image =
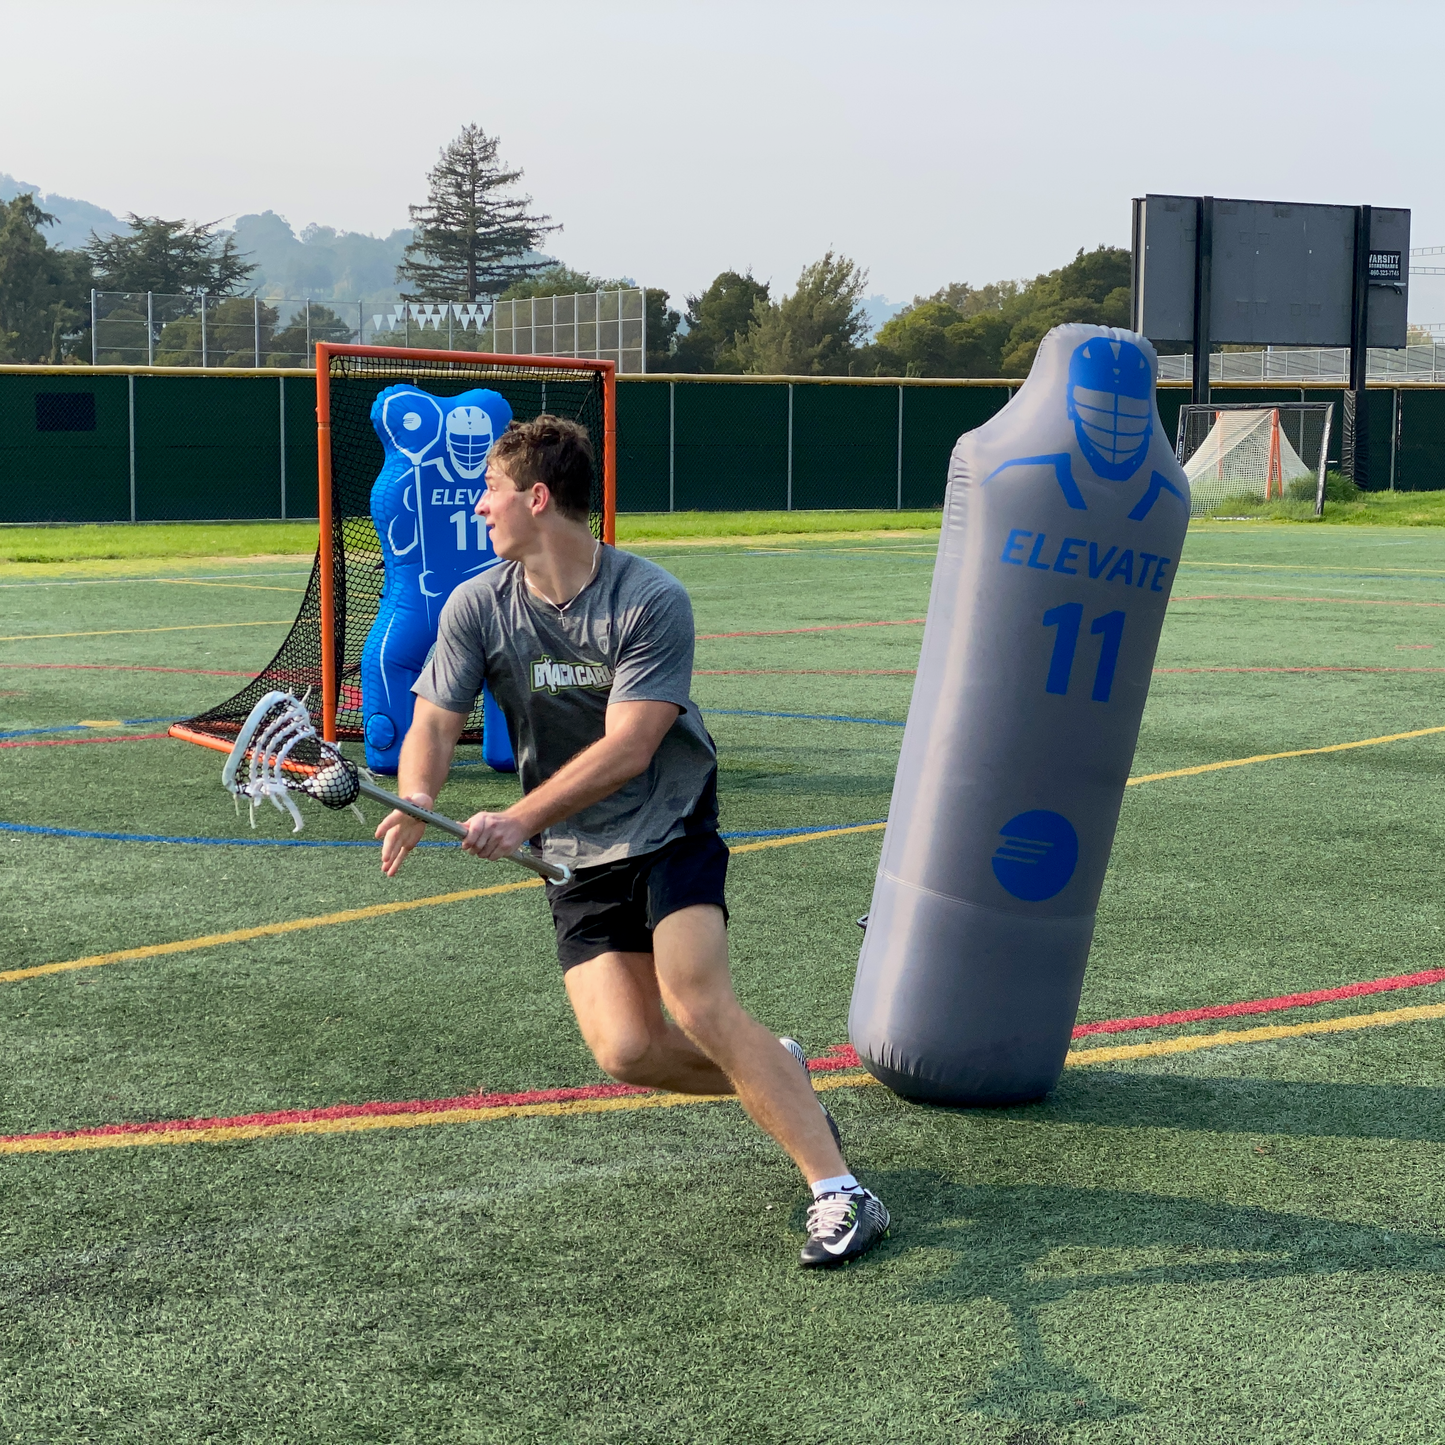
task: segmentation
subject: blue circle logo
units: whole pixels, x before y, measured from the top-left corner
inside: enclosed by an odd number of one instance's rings
[[[1001,886],[1011,895],[1022,900],[1036,902],[1052,898],[1066,886],[1076,869],[1078,858],[1078,839],[1074,827],[1060,814],[1045,810],[1034,810],[1015,815],[999,829],[1001,841],[992,859],[993,872]]]

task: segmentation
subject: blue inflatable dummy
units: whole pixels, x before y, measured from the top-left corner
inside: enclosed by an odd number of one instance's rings
[[[441,399],[408,384],[383,389],[372,405],[371,420],[386,455],[371,494],[372,517],[382,548],[385,572],[382,600],[362,654],[361,677],[366,763],[373,772],[395,774],[402,742],[412,720],[414,697],[410,690],[435,641],[441,609],[455,586],[498,562],[484,522],[474,509],[484,490],[486,460],[493,442],[509,425],[512,415],[508,401],[492,390],[473,390]],[[483,757],[494,769],[512,771],[516,768],[505,721],[489,690],[484,693]]]
[[[941,536],[920,660],[850,1012],[850,1037],[867,1069],[901,1094],[951,1104],[1001,1104],[1038,1098],[1057,1083],[1069,1047],[1101,890],[1152,671],[1157,643],[1189,516],[1188,484],[1160,425],[1155,402],[1156,354],[1147,339],[1126,331],[1073,324],[1047,334],[1026,383],[1003,411],[958,442],[951,459]]]

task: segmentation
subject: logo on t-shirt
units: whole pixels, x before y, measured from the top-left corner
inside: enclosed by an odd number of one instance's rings
[[[554,695],[561,689],[609,689],[613,680],[613,670],[606,665],[575,662],[558,662],[545,655],[531,663],[531,685],[534,692],[546,690]]]

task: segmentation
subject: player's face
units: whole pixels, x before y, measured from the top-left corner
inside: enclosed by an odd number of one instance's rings
[[[512,478],[497,462],[489,460],[486,469],[486,487],[475,508],[475,512],[486,520],[493,549],[504,560],[516,560],[524,554],[536,532],[534,489],[519,490]]]

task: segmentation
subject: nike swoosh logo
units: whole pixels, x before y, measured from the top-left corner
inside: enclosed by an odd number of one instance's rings
[[[856,1223],[836,1245],[824,1243],[824,1249],[835,1255],[842,1254],[848,1248],[857,1232],[857,1225]]]

